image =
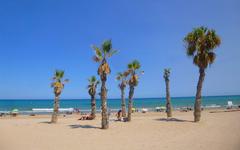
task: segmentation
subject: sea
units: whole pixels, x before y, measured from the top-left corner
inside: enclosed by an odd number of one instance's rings
[[[53,99],[0,99],[0,113],[8,113],[17,108],[20,114],[29,114],[33,113],[46,114],[52,112],[50,111],[53,107]],[[240,95],[230,95],[226,96],[202,96],[202,108],[226,108],[228,104],[228,101],[232,101],[234,107],[240,106]],[[90,99],[60,99],[60,108],[68,110],[77,110],[81,112],[89,112],[91,107]],[[157,107],[165,106],[166,98],[135,98],[133,102],[133,107],[140,109],[143,108],[148,108],[149,110],[153,110]],[[186,107],[193,107],[194,105],[195,97],[172,97],[171,102],[174,109],[180,109]],[[109,110],[116,111],[121,108],[121,99],[107,99],[107,103]],[[100,98],[96,100],[97,110],[100,113],[101,103]],[[126,99],[126,104],[128,103],[128,99]]]

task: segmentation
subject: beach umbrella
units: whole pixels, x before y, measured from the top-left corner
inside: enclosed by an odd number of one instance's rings
[[[10,112],[13,114],[18,114],[19,112],[19,110],[18,109],[14,109]]]
[[[157,112],[161,110],[160,107],[155,107],[155,109]]]
[[[135,112],[136,110],[136,108],[132,108],[132,112]]]
[[[142,113],[144,113],[148,112],[148,109],[146,108],[142,108]]]
[[[161,110],[165,110],[167,108],[165,106],[161,106],[160,108]]]

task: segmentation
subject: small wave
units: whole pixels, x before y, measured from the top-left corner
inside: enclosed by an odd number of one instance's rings
[[[33,107],[32,112],[53,112],[53,108],[34,108]],[[74,110],[74,108],[59,108],[59,112],[73,112]]]
[[[212,104],[210,105],[206,105],[205,108],[220,108],[221,106],[222,105]]]

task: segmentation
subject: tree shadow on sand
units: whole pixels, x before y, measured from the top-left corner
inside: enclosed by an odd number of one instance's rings
[[[158,119],[154,119],[157,121],[161,121],[170,122],[192,122],[193,124],[193,121],[186,120],[174,118],[162,118]]]
[[[100,129],[100,128],[95,126],[89,125],[82,125],[78,124],[74,124],[72,125],[68,125],[73,129],[79,128],[90,129]]]
[[[51,124],[51,121],[43,121],[41,122],[38,123],[47,124]]]

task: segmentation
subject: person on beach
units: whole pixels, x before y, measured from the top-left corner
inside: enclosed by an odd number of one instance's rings
[[[121,121],[122,119],[122,110],[119,110],[116,115],[117,117],[117,121]]]
[[[95,118],[91,115],[84,115],[78,120],[93,120]]]

